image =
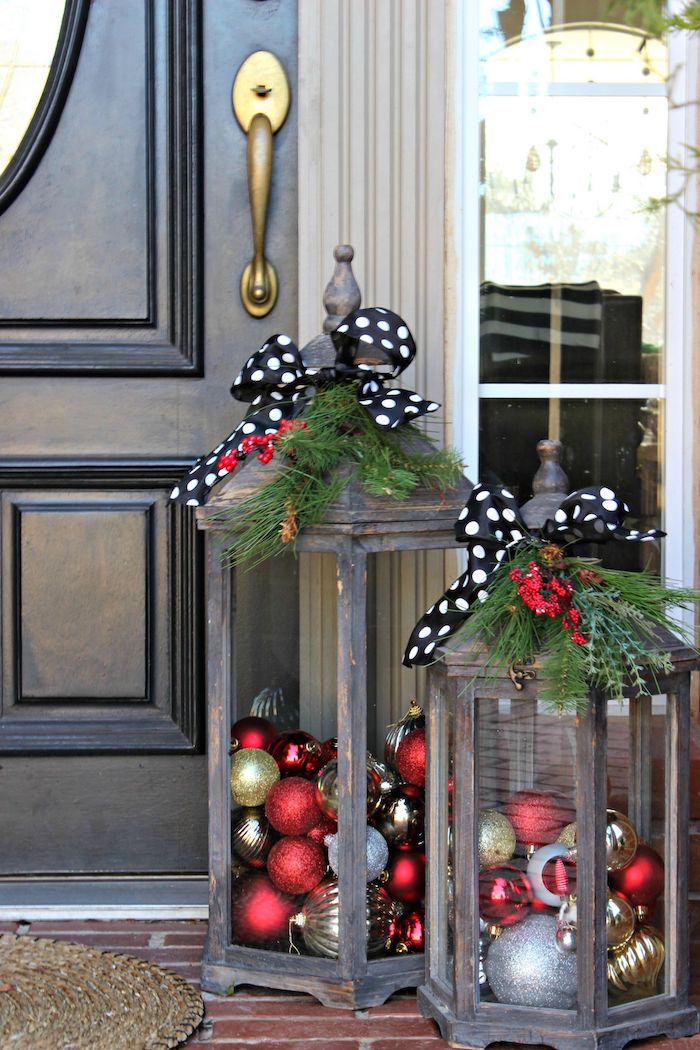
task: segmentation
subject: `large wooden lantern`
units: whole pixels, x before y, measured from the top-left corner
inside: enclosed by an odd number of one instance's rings
[[[354,1008],[383,1002],[396,989],[416,986],[423,978],[423,954],[397,945],[395,933],[400,910],[392,891],[391,857],[414,858],[424,845],[423,789],[402,784],[383,754],[388,721],[377,681],[377,638],[387,636],[385,604],[390,598],[375,570],[379,554],[454,547],[453,519],[469,488],[466,481],[447,503],[438,493],[419,489],[403,502],[368,496],[355,481],[346,486],[318,525],[303,529],[296,538],[297,560],[286,554],[253,571],[230,570],[222,561],[221,511],[241,496],[241,485],[256,483],[254,464],[197,513],[207,541],[208,623],[208,725],[210,825],[210,913],[202,971],[203,989],[229,994],[239,983],[309,992],[326,1004]],[[252,709],[284,731],[276,743],[260,742],[256,753],[262,764],[252,780],[270,774],[270,783],[246,797],[239,767],[255,748],[231,751],[231,728],[250,715]],[[330,340],[323,335],[303,350],[304,363],[321,362]],[[335,325],[354,303],[342,299],[342,276],[335,281]],[[300,597],[275,598],[283,581],[299,573]],[[323,811],[326,820],[308,826],[306,805],[309,796]],[[282,864],[287,882],[270,882],[273,861]],[[311,876],[319,852],[304,843],[324,843],[322,868]],[[395,630],[393,661],[399,663],[402,629]],[[389,861],[380,851],[385,840],[389,847]],[[282,649],[293,669],[283,667]]]
[[[442,654],[428,671],[427,727],[428,791],[427,851],[429,858],[426,978],[417,995],[424,1015],[434,1018],[451,1046],[483,1047],[501,1041],[567,1048],[621,1047],[631,1040],[659,1035],[684,1036],[698,1031],[697,1011],[688,1004],[688,761],[690,672],[699,666],[696,654],[673,638],[664,647],[671,659],[646,695],[631,687],[621,701],[592,689],[578,712],[557,714],[542,699],[541,662],[519,667],[487,667],[487,653],[472,641]]]

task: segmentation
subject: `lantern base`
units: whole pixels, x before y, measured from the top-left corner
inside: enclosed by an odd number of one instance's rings
[[[663,997],[656,996],[649,999],[649,1016],[643,1017],[635,1011],[636,1016],[615,1024],[614,1016],[606,1027],[595,1029],[576,1028],[576,1013],[571,1011],[570,1027],[552,1020],[550,1028],[543,1020],[543,1011],[509,1006],[505,1004],[484,1004],[473,1021],[458,1020],[446,1004],[436,997],[432,989],[421,986],[417,993],[419,1007],[423,1015],[436,1021],[443,1039],[452,1047],[479,1050],[495,1042],[509,1042],[521,1044],[546,1045],[559,1050],[621,1050],[629,1041],[658,1036],[678,1037],[694,1035],[700,1026],[696,1008],[672,1006],[663,1003]],[[512,1020],[507,1019],[508,1010],[514,1013]],[[525,1015],[531,1015],[533,1021],[525,1020]],[[496,1020],[494,1013],[501,1015]]]
[[[201,990],[220,995],[233,995],[236,989],[242,986],[253,986],[279,990],[305,992],[316,998],[325,1006],[352,1009],[360,1009],[382,1004],[397,990],[415,988],[424,978],[424,955],[406,955],[368,961],[365,974],[347,979],[340,976],[334,961],[307,956],[296,956],[278,952],[233,947],[226,950],[226,958],[222,961],[214,961],[205,953],[202,964],[201,977]]]

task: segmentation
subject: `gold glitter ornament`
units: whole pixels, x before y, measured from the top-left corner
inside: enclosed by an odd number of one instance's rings
[[[648,995],[656,993],[656,983],[664,961],[665,953],[663,938],[659,930],[650,926],[640,926],[620,949],[610,952],[608,958],[608,982],[611,990],[627,993],[633,991],[637,993],[641,992]]]
[[[626,866],[632,859],[637,851],[638,841],[636,832],[632,824],[625,815],[617,811],[608,809],[607,814],[606,839],[606,854],[608,871],[617,871]]]
[[[240,806],[253,807],[262,805],[270,789],[280,778],[280,771],[274,758],[267,752],[257,748],[243,748],[234,754],[231,759],[230,777],[231,795],[233,801]]]
[[[274,841],[274,834],[264,813],[264,807],[244,807],[232,814],[231,833],[231,843],[232,849],[237,858],[253,868],[264,868],[268,854]]]
[[[512,825],[506,816],[497,810],[493,809],[482,809],[479,814],[478,833],[478,850],[480,866],[486,867],[504,863],[512,857],[516,847],[516,836]]]
[[[556,842],[567,846],[571,848],[576,845],[576,823],[574,822],[565,825],[565,826],[557,837]]]
[[[636,923],[635,908],[624,898],[615,894],[609,894],[606,909],[606,923],[608,948],[612,950],[618,950],[626,944],[634,932]]]

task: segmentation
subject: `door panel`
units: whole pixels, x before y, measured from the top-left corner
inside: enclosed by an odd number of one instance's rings
[[[245,410],[228,395],[231,381],[248,355],[272,332],[296,333],[296,4],[291,0],[92,0],[75,75],[59,124],[32,178],[0,218],[0,591],[2,615],[2,711],[0,717],[0,782],[3,841],[0,874],[187,873],[206,870],[206,822],[202,546],[190,511],[169,506],[167,492],[194,459],[232,429]],[[231,111],[231,86],[238,67],[251,50],[274,50],[287,70],[294,96],[287,121],[275,137],[267,251],[281,279],[278,302],[270,316],[256,321],[244,312],[238,293],[240,274],[252,254],[246,166],[246,141]],[[274,579],[274,601],[283,601],[293,581]]]

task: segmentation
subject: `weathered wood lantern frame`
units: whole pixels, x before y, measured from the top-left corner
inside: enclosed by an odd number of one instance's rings
[[[577,918],[577,1008],[570,1011],[518,1006],[479,1000],[479,879],[478,850],[479,719],[501,698],[518,707],[518,725],[525,728],[514,745],[516,766],[525,773],[532,760],[532,743],[526,727],[535,723],[538,689],[537,664],[520,681],[507,672],[483,674],[483,653],[466,645],[446,654],[429,669],[427,711],[428,766],[427,849],[430,860],[427,906],[426,981],[417,993],[422,1013],[436,1020],[444,1037],[454,1046],[482,1047],[497,1041],[544,1044],[558,1048],[620,1048],[631,1040],[659,1035],[684,1036],[698,1031],[698,1012],[688,1004],[688,764],[690,672],[699,666],[696,654],[674,641],[670,646],[674,671],[654,686],[654,693],[666,693],[665,812],[665,891],[666,931],[664,992],[609,1008],[608,993],[606,910],[607,898],[606,842],[607,696],[593,691],[576,727]],[[649,696],[629,700],[630,818],[642,838],[651,839],[651,772],[652,700]],[[448,909],[448,776],[453,777],[452,814],[454,901],[452,963],[446,968]],[[447,727],[450,710],[454,719],[450,742]]]
[[[336,562],[338,783],[339,787],[339,954],[337,960],[243,947],[231,942],[231,840],[230,831],[229,744],[231,723],[248,712],[239,709],[233,686],[232,657],[235,617],[232,613],[232,571],[222,565],[221,546],[214,517],[232,496],[230,488],[198,512],[199,526],[207,531],[208,637],[208,693],[210,912],[202,969],[202,987],[209,992],[229,993],[237,983],[309,992],[327,1005],[355,1008],[381,1003],[396,989],[416,986],[423,979],[424,956],[405,954],[367,960],[366,947],[366,876],[364,863],[357,861],[366,855],[367,653],[367,594],[368,556],[376,552],[454,548],[454,509],[462,505],[470,489],[466,480],[448,507],[436,492],[419,491],[403,502],[369,498],[357,484],[350,484],[328,511],[323,524],[301,531],[295,544],[299,553],[333,553]],[[327,333],[359,303],[359,290],[347,292],[351,248],[336,249],[336,274],[323,297],[330,314],[324,327]],[[321,362],[331,346],[328,335],[317,338],[301,352],[306,364]]]

